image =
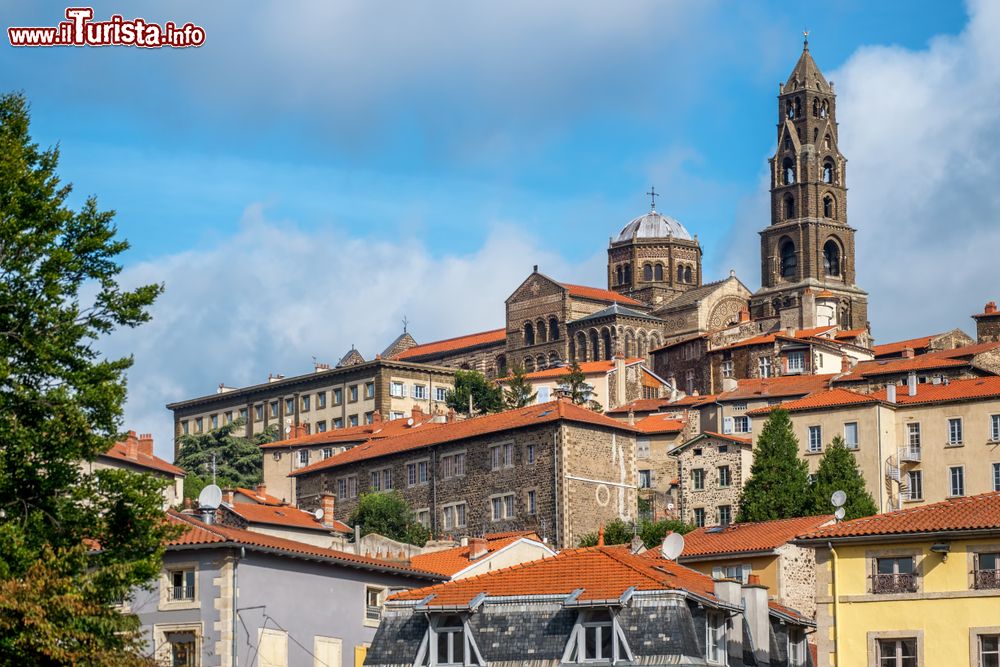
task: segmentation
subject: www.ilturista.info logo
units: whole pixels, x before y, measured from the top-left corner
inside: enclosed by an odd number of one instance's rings
[[[134,46],[146,48],[170,47],[174,48],[199,47],[204,43],[206,35],[204,28],[188,22],[180,26],[170,20],[161,26],[138,17],[127,21],[120,15],[112,15],[108,21],[92,21],[94,13],[91,7],[70,7],[65,10],[66,21],[61,21],[56,27],[11,27],[7,28],[10,44],[15,47],[88,46]]]

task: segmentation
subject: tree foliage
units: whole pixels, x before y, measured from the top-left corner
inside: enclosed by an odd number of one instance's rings
[[[513,409],[525,407],[534,403],[538,393],[532,391],[532,386],[526,378],[526,374],[522,366],[516,366],[511,369],[510,377],[506,380],[506,386],[504,390],[504,407],[507,409]]]
[[[355,510],[351,514],[347,522],[352,526],[360,526],[362,535],[375,533],[397,541],[423,546],[430,537],[429,530],[416,520],[414,513],[402,495],[396,490],[362,494]]]
[[[200,434],[183,435],[179,440],[180,449],[176,463],[188,473],[184,483],[184,497],[196,498],[205,485],[212,483],[213,453],[215,458],[216,484],[224,488],[233,487],[254,488],[262,479],[263,453],[260,446],[275,441],[279,434],[277,426],[273,425],[263,432],[249,438],[238,434],[244,429],[244,420],[238,419],[232,422]]]
[[[592,399],[592,387],[587,383],[585,374],[576,360],[569,368],[569,373],[562,378],[562,393],[575,404],[584,406],[597,412],[603,412],[603,406],[597,401]]]
[[[458,370],[455,374],[455,387],[446,393],[446,404],[460,414],[471,416],[502,411],[504,404],[503,389],[487,379],[481,372],[470,370]],[[471,395],[472,414],[470,415],[470,397]]]
[[[638,534],[647,549],[657,548],[669,532],[676,532],[684,534],[695,528],[678,520],[640,521],[637,527],[635,523],[620,519],[616,519],[607,523],[604,528],[604,545],[617,545],[631,543],[634,536]],[[588,533],[581,536],[578,544],[582,547],[595,546],[598,542],[599,537],[598,533]]]
[[[774,409],[765,423],[757,442],[750,477],[741,493],[738,522],[752,522],[804,516],[810,514],[812,509],[812,494],[808,477],[808,466],[798,455],[799,446],[787,410]]]
[[[99,339],[122,327],[136,327],[149,319],[148,309],[162,289],[158,284],[125,289],[118,284],[118,257],[129,245],[116,237],[112,211],[101,211],[91,196],[74,212],[65,202],[72,189],[57,177],[58,149],[42,149],[30,139],[28,106],[22,95],[0,95],[0,350],[0,571],[0,664],[125,664],[136,655],[130,632],[135,621],[110,610],[110,603],[159,572],[163,540],[176,532],[163,521],[161,489],[165,484],[148,476],[112,469],[89,474],[81,462],[93,461],[117,440],[131,358],[105,359],[96,349]],[[100,545],[100,551],[84,549],[84,544]]]
[[[813,495],[813,514],[831,514],[834,510],[831,501],[832,494],[838,490],[844,491],[848,498],[844,506],[846,519],[852,519],[874,515],[878,510],[874,500],[866,487],[865,482],[854,456],[846,446],[842,437],[838,435],[833,440],[824,453],[818,466],[815,482],[812,487]]]

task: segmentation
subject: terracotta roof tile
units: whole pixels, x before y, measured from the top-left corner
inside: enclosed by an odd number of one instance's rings
[[[710,431],[704,431],[703,435],[729,440],[741,444],[752,444],[752,439],[729,434],[722,434]]]
[[[729,350],[747,346],[758,345],[773,343],[778,339],[789,340],[798,340],[817,339],[822,342],[829,343],[834,343],[837,341],[822,336],[822,334],[828,333],[836,328],[829,326],[798,330],[794,331],[792,336],[787,335],[783,330],[759,335],[721,347],[717,347],[710,350],[711,353]]]
[[[893,512],[841,522],[834,525],[800,534],[799,539],[822,539],[929,533],[952,531],[1000,530],[1000,491],[978,495],[951,499],[941,502],[908,508]]]
[[[1000,349],[1000,342],[978,343],[947,350],[938,350],[917,355],[912,358],[900,358],[878,359],[860,362],[848,375],[838,378],[836,382],[857,381],[881,375],[906,373],[910,371],[921,371],[968,366],[972,358],[979,354]]]
[[[235,487],[233,491],[249,498],[258,504],[277,506],[287,505],[288,503],[274,496],[267,494],[259,494],[256,490],[239,487]]]
[[[398,354],[394,358],[399,361],[420,357],[448,353],[470,348],[503,343],[506,339],[506,328],[492,330],[450,338],[419,345],[409,348]]]
[[[415,425],[410,425],[406,419],[398,419],[327,431],[269,443],[262,445],[262,449],[291,448],[326,445],[344,445],[360,443],[391,437],[404,434],[416,426],[424,428],[433,428],[442,424],[434,421],[435,415],[428,414],[415,421]]]
[[[206,524],[193,516],[170,510],[167,514],[168,520],[187,529],[179,538],[167,542],[165,546],[187,546],[228,543],[250,547],[257,547],[285,553],[289,555],[321,558],[326,560],[337,561],[348,566],[363,567],[390,570],[423,578],[440,579],[442,575],[417,569],[402,563],[383,560],[315,546],[291,540],[217,524]]]
[[[437,573],[451,577],[476,562],[481,562],[485,555],[473,561],[469,557],[471,546],[461,546],[418,555],[411,558],[411,564],[417,568]],[[521,539],[526,538],[541,542],[537,534],[532,531],[513,531],[511,532],[486,535],[487,547],[487,555],[494,553],[508,546]]]
[[[843,330],[836,332],[835,337],[837,339],[852,339],[867,333],[867,329],[857,329]]]
[[[910,397],[905,386],[897,387],[896,398],[896,404],[911,405],[981,399],[1000,398],[1000,376],[987,376],[983,377],[960,380],[951,380],[947,383],[934,384],[930,383],[921,383],[917,385],[916,395]],[[887,390],[884,388],[871,395],[878,399],[885,401]]]
[[[248,503],[236,503],[225,507],[230,511],[251,523],[273,525],[296,529],[311,530],[328,533],[332,531],[347,533],[354,532],[350,527],[339,521],[335,521],[333,527],[324,526],[322,522],[316,520],[313,514],[291,506],[277,506]]]
[[[126,443],[116,443],[108,450],[99,456],[102,457],[124,462],[140,467],[170,474],[184,476],[186,471],[154,455],[150,455],[140,451],[137,454],[136,458],[129,458]]]
[[[633,298],[625,296],[613,291],[600,288],[570,284],[561,282],[561,286],[567,289],[570,294],[578,297],[601,301],[644,306],[644,303]]]
[[[579,363],[580,368],[584,375],[590,375],[607,374],[614,370],[615,366],[615,360],[607,361],[592,361]],[[567,376],[571,371],[570,366],[559,366],[559,367],[543,369],[543,370],[526,373],[525,377],[533,380],[549,378],[557,378]],[[627,366],[644,362],[644,358],[630,358],[623,361]]]
[[[907,348],[911,348],[918,351],[927,348],[930,344],[932,340],[942,334],[934,334],[905,340],[892,342],[873,346],[872,350],[876,358],[900,353]]]
[[[792,375],[769,378],[750,378],[737,380],[737,387],[734,391],[722,392],[716,396],[716,401],[722,401],[743,400],[757,398],[773,398],[801,396],[829,388],[831,381],[837,376],[833,374],[818,374],[816,375]]]
[[[656,412],[662,409],[670,408],[671,404],[669,398],[654,398],[650,399],[638,399],[626,404],[606,411],[607,415],[626,415],[630,410],[635,413],[648,412]]]
[[[611,418],[561,399],[545,403],[440,425],[434,424],[434,428],[420,427],[398,436],[367,442],[324,460],[295,471],[289,476],[296,476],[360,461],[422,448],[432,445],[563,420],[580,423],[585,423],[636,433],[635,429]]]
[[[784,402],[777,406],[764,406],[747,412],[748,415],[754,416],[765,415],[776,407],[783,409],[790,412],[841,407],[852,405],[876,404],[881,401],[872,395],[862,394],[840,388],[836,388],[825,391],[816,392],[795,400]]]
[[[687,422],[685,420],[673,418],[668,415],[653,414],[640,420],[635,423],[635,428],[647,434],[674,433],[682,431]]]
[[[731,524],[720,530],[716,528],[699,528],[685,535],[685,544],[683,552],[679,558],[681,562],[689,558],[770,551],[779,547],[803,533],[813,531],[834,520],[831,515],[794,518],[763,522]]]

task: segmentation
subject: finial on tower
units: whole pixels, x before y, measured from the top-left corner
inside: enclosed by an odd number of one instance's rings
[[[645,194],[651,197],[651,211],[655,211],[655,197],[660,195],[655,192],[655,187],[651,185],[651,190]]]
[[[804,51],[808,51],[808,39],[810,32],[807,28],[803,30],[804,43],[803,48]]]
[[[405,313],[402,319],[403,330],[404,331],[402,332],[407,333],[407,329],[408,327],[409,321]]]

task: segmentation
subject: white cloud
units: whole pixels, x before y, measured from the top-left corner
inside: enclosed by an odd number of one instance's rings
[[[602,252],[582,263],[571,265],[514,224],[497,222],[481,248],[467,255],[437,255],[434,240],[406,238],[379,241],[357,238],[331,227],[306,233],[290,222],[269,220],[260,204],[248,207],[238,233],[212,247],[172,255],[130,267],[122,274],[123,285],[165,282],[166,292],[152,308],[153,321],[137,329],[117,332],[104,347],[109,355],[134,354],[125,419],[128,428],[155,434],[159,454],[172,457],[172,420],[165,403],[211,393],[221,381],[232,387],[262,382],[270,371],[293,374],[311,371],[311,357],[333,364],[354,344],[369,360],[399,334],[404,313],[411,320],[410,331],[421,342],[504,326],[504,301],[537,263],[546,274],[562,280],[598,284],[604,261]]]
[[[837,84],[841,147],[848,159],[849,223],[857,229],[858,283],[870,293],[870,316],[875,336],[882,342],[960,327],[972,331],[971,313],[980,312],[986,300],[1000,298],[998,250],[1000,243],[1000,190],[996,186],[1000,165],[1000,113],[1000,43],[995,38],[995,27],[1000,24],[1000,3],[979,0],[971,3],[969,24],[960,36],[935,38],[923,51],[881,46],[861,48],[838,70],[827,73]],[[745,278],[759,284],[758,230],[768,222],[765,178],[756,197],[748,201],[734,231],[728,254]]]

